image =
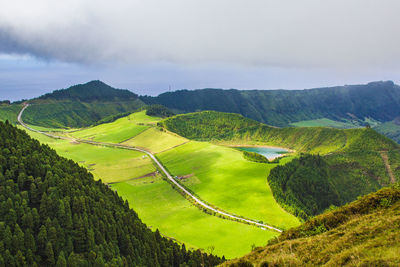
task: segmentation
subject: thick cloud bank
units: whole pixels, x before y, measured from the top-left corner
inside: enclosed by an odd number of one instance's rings
[[[102,1],[76,0],[62,1],[40,0],[32,1],[10,0],[1,0],[0,19],[0,53],[26,53],[43,58],[72,62],[96,64],[168,62],[182,64],[212,63],[213,62],[301,68],[307,67],[340,68],[398,68],[400,63],[400,36],[398,28],[400,24],[400,1],[396,0],[278,0],[274,1],[268,0],[126,0]]]

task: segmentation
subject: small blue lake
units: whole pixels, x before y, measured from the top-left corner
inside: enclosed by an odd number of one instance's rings
[[[273,159],[282,155],[283,154],[289,153],[289,151],[285,149],[281,148],[259,147],[238,147],[238,149],[243,151],[254,152],[262,155],[269,159]]]

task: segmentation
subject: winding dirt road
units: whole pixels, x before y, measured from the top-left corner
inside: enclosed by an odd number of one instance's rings
[[[183,186],[174,179],[172,175],[168,172],[157,158],[150,152],[146,150],[128,146],[119,144],[99,142],[88,140],[54,135],[47,132],[37,130],[30,127],[24,123],[22,119],[22,115],[25,110],[30,104],[25,104],[18,115],[18,121],[23,127],[27,129],[47,136],[52,138],[61,139],[96,145],[125,149],[143,152],[149,156],[157,165],[171,182],[179,188],[183,192],[199,205],[208,210],[224,216],[236,221],[249,224],[254,225],[258,227],[275,231],[280,233],[282,230],[272,226],[265,224],[263,224],[253,220],[240,217],[232,214],[228,212],[217,209],[205,203],[191,193]]]

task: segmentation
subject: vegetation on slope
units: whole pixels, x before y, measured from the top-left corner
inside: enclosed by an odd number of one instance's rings
[[[299,224],[299,220],[294,216],[281,208],[274,198],[267,182],[267,176],[270,170],[278,164],[266,164],[247,161],[243,157],[242,151],[228,147],[211,144],[207,142],[199,142],[191,141],[174,148],[157,154],[157,157],[172,174],[183,178],[180,182],[202,199],[223,210],[255,220],[259,220],[282,229],[286,229]],[[280,161],[281,165],[291,159],[288,156]]]
[[[110,123],[107,123],[84,129],[71,133],[72,136],[83,139],[89,139],[97,141],[119,143],[127,140],[141,133],[150,127],[149,125],[152,125],[161,118],[150,117],[146,115],[144,111],[134,113]]]
[[[392,139],[398,143],[400,143],[400,122],[397,120],[393,121],[387,122],[377,125],[379,126],[374,127],[375,130],[380,133]]]
[[[333,128],[315,127],[298,128],[294,127],[284,128],[273,128],[237,114],[223,113],[212,111],[201,112],[179,115],[163,120],[158,124],[169,130],[191,139],[200,140],[210,140],[216,142],[251,144],[264,144],[288,147],[297,151],[323,155],[320,169],[312,169],[313,163],[309,166],[307,164],[296,170],[300,165],[298,160],[286,167],[280,167],[280,171],[287,173],[290,181],[297,185],[303,185],[301,189],[308,190],[308,195],[299,193],[295,196],[277,198],[281,205],[303,219],[321,212],[331,205],[343,204],[355,200],[358,196],[367,194],[391,183],[384,161],[381,153],[388,153],[390,160],[390,164],[394,169],[400,166],[400,154],[398,144],[369,128],[351,129],[342,130]],[[317,204],[320,187],[325,188],[323,192],[332,194],[332,198],[327,202]],[[276,191],[284,185],[278,186],[270,184],[275,197],[284,194]],[[315,184],[309,182],[309,175],[314,175]],[[394,175],[399,179],[400,172],[394,170]],[[296,177],[289,178],[293,173]]]
[[[385,82],[374,82],[364,85],[339,86],[328,88],[321,88],[306,90],[242,90],[203,89],[191,91],[185,90],[163,93],[156,97],[140,97],[146,104],[161,104],[167,107],[178,111],[178,113],[205,110],[211,110],[237,113],[267,124],[277,126],[297,126],[301,127],[310,126],[325,126],[339,128],[352,128],[384,123],[376,128],[377,131],[400,143],[400,128],[391,121],[400,116],[400,87],[390,81]]]
[[[340,204],[338,193],[329,180],[329,167],[326,161],[320,155],[303,155],[282,166],[278,166],[271,171],[268,177],[268,181],[275,198],[285,209],[303,219],[316,215],[322,212],[331,205],[339,206]]]
[[[183,112],[192,112],[200,110],[211,110],[237,113],[264,123],[277,126],[286,126],[294,122],[324,118],[339,121],[346,119],[364,121],[366,117],[379,121],[389,121],[400,115],[400,88],[391,81],[385,82],[374,82],[363,85],[342,86],[327,88],[321,88],[306,90],[227,90],[218,89],[185,90],[163,93],[156,97],[140,97],[146,104],[160,104],[172,109],[179,110]]]
[[[6,104],[1,104],[0,107],[0,121],[4,121],[8,120],[9,122],[13,124],[17,123],[17,118],[18,114],[21,109],[21,106],[17,104],[10,104],[12,105]]]
[[[375,132],[374,130],[365,128],[359,129],[348,129],[344,130],[324,127],[306,127],[302,128],[298,127],[275,128],[244,117],[238,114],[217,112],[213,111],[205,111],[195,113],[183,114],[172,117],[159,122],[159,125],[173,132],[190,139],[202,141],[223,141],[258,143],[277,145],[295,149],[299,152],[309,152],[325,154],[338,151],[379,150],[385,150],[396,149],[397,145],[392,141]]]
[[[284,232],[276,239],[264,248],[257,248],[249,254],[240,259],[223,264],[227,266],[348,266],[398,266],[400,262],[400,216],[400,189],[398,185],[391,188],[384,188],[377,192],[367,195],[356,201],[318,216],[297,227]]]
[[[255,152],[244,151],[242,152],[244,157],[244,158],[250,161],[261,163],[269,163],[269,160],[264,156]]]
[[[127,90],[115,89],[99,81],[93,81],[88,83],[74,86],[67,89],[57,90],[53,92],[42,96],[28,102],[33,103],[24,113],[24,121],[30,124],[53,128],[63,128],[67,127],[74,128],[89,126],[94,124],[98,121],[114,115],[128,112],[132,112],[145,105],[142,101],[138,99],[137,95]]]
[[[330,127],[344,129],[361,127],[360,123],[357,121],[336,121],[325,118],[320,118],[318,119],[301,121],[292,123],[291,122],[290,126],[303,127]]]
[[[162,234],[180,241],[184,241],[187,248],[192,247],[201,248],[205,251],[231,259],[242,256],[250,252],[253,245],[260,246],[265,245],[266,241],[278,235],[277,232],[266,230],[253,226],[219,218],[205,213],[184,198],[164,180],[158,177],[146,177],[146,178],[127,181],[121,183],[111,184],[112,188],[117,190],[119,195],[128,200],[132,208],[138,213],[141,220],[154,229],[158,228]]]
[[[102,266],[106,264],[132,266],[178,266],[182,263],[200,267],[203,263],[210,266],[221,262],[219,258],[196,251],[188,251],[174,242],[160,236],[158,232],[151,232],[140,220],[135,212],[119,196],[100,181],[95,182],[92,175],[72,161],[58,156],[55,151],[31,138],[24,132],[6,123],[0,123],[0,265],[11,266],[55,266],[85,266],[89,265]]]
[[[146,107],[146,115],[150,116],[161,117],[163,118],[168,117],[175,115],[173,112],[164,106],[156,104],[154,104]]]
[[[116,89],[98,80],[94,80],[84,84],[80,84],[72,86],[66,89],[56,90],[52,92],[39,97],[38,99],[43,100],[72,100],[85,102],[98,101],[126,100],[133,100],[138,98],[138,96],[132,92],[128,90]]]

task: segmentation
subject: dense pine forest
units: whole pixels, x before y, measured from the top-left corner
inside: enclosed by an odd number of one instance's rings
[[[335,188],[331,185],[329,175],[329,167],[325,160],[320,155],[311,155],[307,154],[301,156],[282,166],[278,166],[272,169],[268,177],[268,181],[273,193],[274,197],[283,207],[302,219],[306,219],[312,216],[319,214],[332,205],[337,206],[341,204],[339,195]]]
[[[133,210],[119,196],[100,181],[94,181],[92,174],[72,161],[58,156],[55,151],[31,138],[24,132],[7,123],[0,123],[0,266],[213,266],[223,262],[220,258],[197,251],[190,251],[175,242],[161,236],[158,231],[153,232],[144,225]]]

